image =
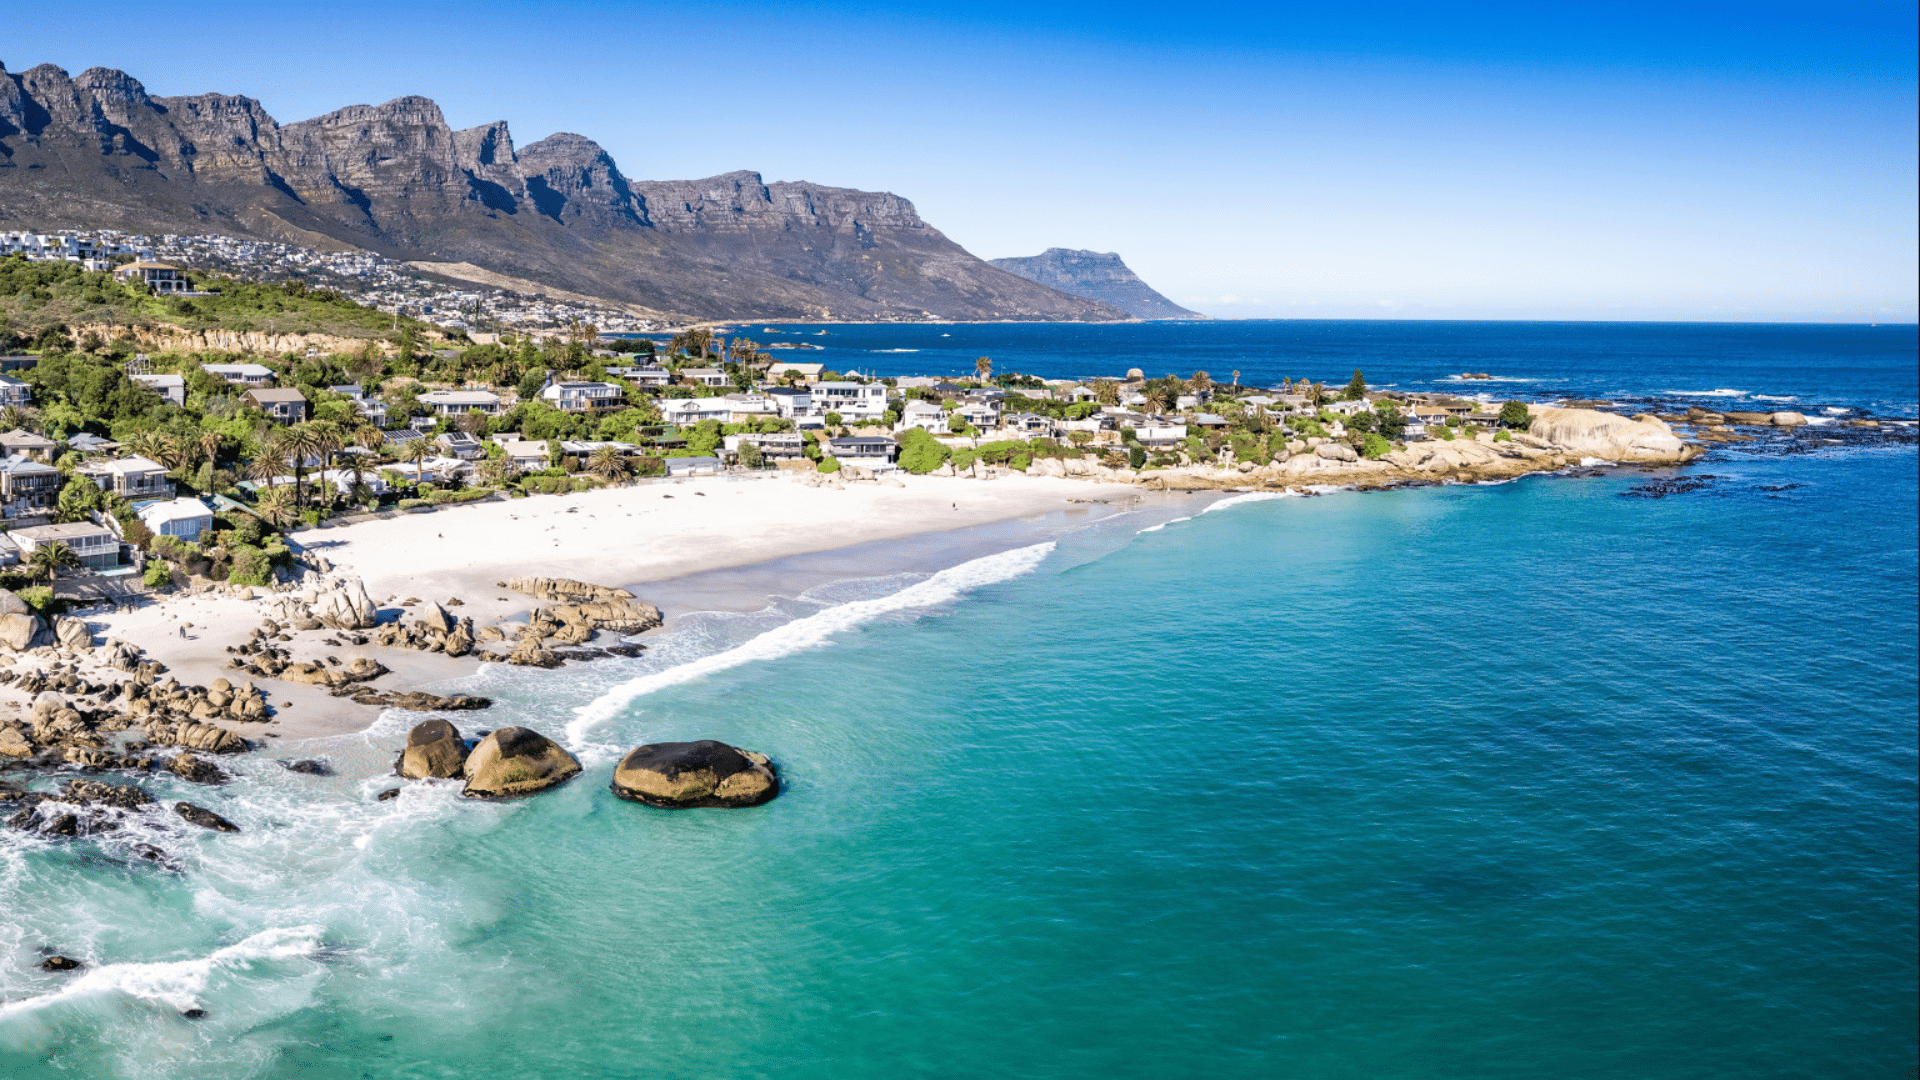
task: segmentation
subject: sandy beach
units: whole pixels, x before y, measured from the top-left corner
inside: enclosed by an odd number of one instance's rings
[[[456,507],[331,529],[305,529],[291,538],[297,550],[361,577],[382,612],[402,610],[409,599],[461,602],[452,611],[484,626],[526,611],[539,602],[495,584],[515,576],[565,577],[609,585],[642,584],[866,543],[1044,515],[1096,500],[1128,505],[1141,496],[1128,486],[1016,475],[989,481],[922,476],[904,477],[902,486],[855,482],[843,489],[807,487],[781,476],[748,479],[700,478]],[[185,684],[209,685],[219,677],[235,678],[228,647],[241,643],[265,617],[262,602],[213,591],[160,598],[136,609],[88,617],[98,638],[119,638],[142,648]],[[382,691],[407,691],[445,682],[476,671],[477,660],[381,646],[330,645],[334,631],[293,631],[287,646],[298,659],[373,657],[392,671],[369,685]],[[324,688],[263,679],[276,716],[270,724],[237,726],[248,737],[298,738],[360,729],[380,710],[331,696]],[[0,700],[20,697],[0,688]]]

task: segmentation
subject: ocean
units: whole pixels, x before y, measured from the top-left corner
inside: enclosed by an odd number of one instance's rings
[[[1865,1078],[1912,1076],[1916,1066],[1917,454],[1911,439],[1842,439],[1835,423],[1797,438],[1721,447],[1684,470],[1585,469],[1497,484],[1290,497],[1212,493],[1113,506],[659,586],[686,603],[644,656],[554,671],[490,668],[453,686],[497,698],[481,725],[532,725],[576,750],[586,775],[527,801],[477,805],[433,784],[378,803],[408,719],[392,714],[368,730],[234,761],[244,780],[218,790],[145,780],[160,798],[191,797],[240,823],[243,833],[148,835],[182,865],[176,874],[127,857],[120,841],[53,841],[0,833],[0,1071],[10,1077],[846,1077]],[[1290,323],[1102,327],[831,327],[820,361],[888,374],[956,374],[987,354],[1000,370],[1076,376],[1130,367],[1264,383],[1282,375],[1529,397],[1602,395],[1914,418],[1917,409],[1915,327]],[[714,737],[771,755],[783,795],[754,810],[661,812],[616,800],[606,788],[617,755],[642,742]],[[325,756],[334,777],[287,773],[276,758]],[[46,948],[89,960],[73,975],[37,970]],[[1507,382],[1455,384],[1466,370]]]

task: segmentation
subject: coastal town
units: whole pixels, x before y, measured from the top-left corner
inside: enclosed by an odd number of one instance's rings
[[[286,732],[313,733],[391,708],[437,713],[486,708],[486,699],[421,692],[489,662],[546,668],[636,654],[663,613],[618,585],[701,568],[721,550],[737,561],[1071,508],[1117,513],[1145,498],[1216,492],[1279,495],[1495,480],[1606,463],[1681,464],[1716,444],[1878,426],[1873,418],[1632,406],[1602,401],[1530,401],[1375,387],[1357,370],[1346,381],[1291,378],[1255,386],[1235,372],[1150,375],[1139,368],[1073,379],[1031,377],[979,356],[970,371],[938,376],[861,375],[715,327],[605,331],[576,312],[552,330],[490,333],[377,308],[297,275],[299,261],[269,246],[185,247],[186,260],[123,237],[9,238],[0,286],[0,448],[0,768],[221,772],[198,755],[240,752]],[[206,349],[215,333],[237,341],[267,318],[316,329],[275,331],[276,351]],[[224,270],[263,252],[287,273],[252,279]],[[653,523],[645,552],[605,519]],[[60,324],[28,317],[57,309],[113,313]],[[1485,384],[1485,373],[1462,373],[1461,390]],[[27,827],[64,827],[28,812]]]

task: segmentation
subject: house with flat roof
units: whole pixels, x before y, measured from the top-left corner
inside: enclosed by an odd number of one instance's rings
[[[166,400],[178,406],[184,405],[186,393],[184,376],[176,374],[143,374],[131,376],[132,380],[153,390]]]
[[[825,369],[822,363],[804,363],[776,362],[769,367],[766,374],[767,379],[777,381],[790,374],[803,381],[810,382],[817,380]],[[902,380],[903,386],[906,380]]]
[[[455,431],[438,435],[434,440],[444,454],[465,461],[474,461],[486,456],[486,451],[482,443],[474,436],[468,433]]]
[[[1150,421],[1139,425],[1134,430],[1138,441],[1142,446],[1155,447],[1165,447],[1177,445],[1184,441],[1187,436],[1187,426],[1183,424],[1175,424],[1158,421]]]
[[[898,444],[893,438],[878,436],[851,436],[827,440],[824,452],[844,464],[857,464],[868,467],[891,464],[898,449]]]
[[[725,436],[723,441],[724,449],[737,454],[742,446],[755,446],[768,461],[797,460],[804,456],[804,438],[798,431],[790,432],[742,434]]]
[[[671,381],[672,375],[665,367],[655,364],[607,368],[608,374],[625,380],[643,388],[657,388],[667,386]]]
[[[356,411],[370,423],[377,427],[384,427],[388,418],[388,407],[377,398],[369,397],[358,383],[333,386],[327,388],[332,392],[340,394],[352,402]]]
[[[40,435],[20,428],[0,435],[0,455],[15,456],[34,461],[49,462],[61,444]]]
[[[569,381],[552,383],[541,391],[540,398],[561,411],[573,413],[583,413],[620,408],[624,403],[624,391],[618,385],[602,382]]]
[[[0,509],[7,518],[34,516],[55,506],[63,480],[59,470],[51,465],[18,457],[0,458]]]
[[[31,388],[26,382],[0,373],[0,408],[11,406],[26,408],[31,402]]]
[[[843,381],[815,382],[811,388],[813,405],[823,416],[828,413],[838,413],[846,423],[853,424],[881,419],[887,408],[887,386],[880,384],[866,384]]]
[[[130,500],[169,499],[174,496],[175,486],[167,479],[165,466],[146,458],[136,455],[114,460],[83,463],[74,470],[75,474],[90,479],[104,491]]]
[[[111,569],[119,566],[121,541],[105,526],[90,521],[36,526],[12,530],[10,535],[20,548],[25,559],[30,560],[37,548],[55,542],[64,543],[88,569],[97,571]]]
[[[213,512],[206,504],[195,498],[175,498],[145,505],[137,512],[141,522],[156,535],[168,535],[186,542],[198,542],[203,534],[210,530],[213,524]]]
[[[287,424],[303,423],[308,417],[308,401],[300,391],[292,389],[256,388],[250,390],[241,397],[242,404],[260,409],[277,422]]]
[[[274,374],[272,370],[260,364],[248,363],[218,363],[201,365],[203,370],[233,384],[254,387],[270,385],[274,380]]]
[[[718,474],[722,467],[722,462],[715,456],[685,456],[668,458],[664,462],[668,475],[676,477]]]
[[[435,390],[415,396],[420,404],[431,409],[436,416],[445,417],[477,412],[490,416],[497,415],[505,410],[503,399],[499,394],[482,390]]]
[[[685,383],[716,388],[728,386],[729,380],[724,370],[719,368],[681,368],[678,373],[680,380]]]

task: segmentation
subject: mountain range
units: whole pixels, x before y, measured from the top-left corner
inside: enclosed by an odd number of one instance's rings
[[[1124,262],[1118,254],[1058,248],[1051,248],[1037,256],[994,259],[992,265],[1057,290],[1108,304],[1142,320],[1206,319],[1205,315],[1180,307],[1146,284]]]
[[[979,260],[920,218],[911,202],[898,196],[799,182],[767,182],[748,170],[692,181],[640,181],[625,176],[604,149],[584,136],[562,132],[517,148],[505,121],[454,131],[434,102],[421,96],[347,107],[314,119],[280,124],[253,98],[220,94],[155,97],[126,72],[98,67],[75,77],[51,64],[15,74],[0,66],[0,221],[16,227],[99,227],[146,233],[219,233],[333,250],[366,249],[449,276],[501,275],[673,317],[703,319],[1119,321],[1130,317],[1121,306],[1061,290]]]

